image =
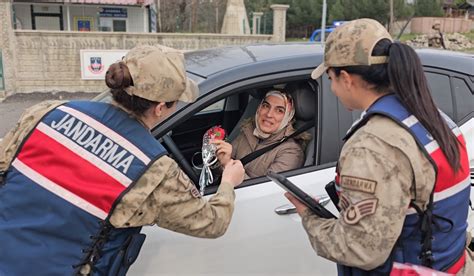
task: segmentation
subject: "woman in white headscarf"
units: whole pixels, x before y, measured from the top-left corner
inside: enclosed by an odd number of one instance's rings
[[[223,167],[233,158],[241,159],[250,153],[278,142],[284,137],[293,134],[295,130],[292,125],[295,110],[291,96],[283,91],[277,90],[270,90],[259,105],[255,117],[244,122],[241,127],[241,132],[237,138],[230,144],[224,141],[213,141],[217,146],[218,159]],[[289,139],[275,148],[266,152],[252,161],[245,165],[246,178],[258,177],[264,175],[269,171],[280,172],[297,168],[302,166],[304,161],[303,142],[298,140],[309,140],[306,133]]]

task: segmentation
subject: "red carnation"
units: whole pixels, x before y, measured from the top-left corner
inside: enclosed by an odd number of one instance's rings
[[[220,125],[210,128],[207,132],[207,136],[208,134],[211,139],[220,140],[224,140],[226,135],[225,131]]]

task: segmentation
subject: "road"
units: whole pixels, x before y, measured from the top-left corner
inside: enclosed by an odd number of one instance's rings
[[[92,93],[69,93],[65,92],[53,93],[37,93],[25,94],[16,94],[6,98],[3,102],[0,102],[0,139],[5,136],[8,131],[15,126],[16,123],[25,109],[38,103],[47,100],[61,100],[84,99],[88,99],[92,98],[98,94]]]

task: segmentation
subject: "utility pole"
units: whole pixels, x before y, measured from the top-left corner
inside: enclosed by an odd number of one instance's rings
[[[162,30],[161,13],[161,0],[157,0],[157,14],[158,32],[160,32],[161,34]]]
[[[393,0],[390,0],[390,11],[389,28],[388,27],[389,31],[390,32],[394,31],[392,30],[394,21],[394,19],[393,4]]]
[[[321,43],[323,46],[325,42],[325,38],[326,20],[326,16],[327,4],[326,0],[323,0],[322,16],[321,33]]]
[[[196,0],[192,0],[191,5],[191,13],[190,28],[191,32],[195,32],[197,27],[197,9],[198,1]]]
[[[219,33],[218,22],[219,24],[219,1],[217,0],[215,2],[215,33]]]

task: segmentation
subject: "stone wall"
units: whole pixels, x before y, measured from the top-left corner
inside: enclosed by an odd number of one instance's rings
[[[15,60],[16,82],[16,87],[7,87],[7,95],[15,93],[46,92],[64,91],[69,92],[99,92],[105,89],[104,81],[88,80],[81,80],[80,55],[80,49],[130,49],[139,44],[160,44],[183,50],[191,50],[218,47],[228,45],[239,45],[269,42],[273,36],[265,35],[244,35],[240,36],[216,34],[198,34],[132,33],[79,32],[41,31],[31,31],[19,30],[13,32],[14,36],[16,56]],[[3,65],[9,67],[12,63]]]
[[[451,33],[458,32],[465,33],[470,32],[472,24],[472,20],[468,19],[460,18],[452,18],[430,17],[417,17],[412,19],[411,24],[411,33],[425,34],[429,34],[434,32],[432,28],[434,24],[439,24],[441,32],[446,33]]]

